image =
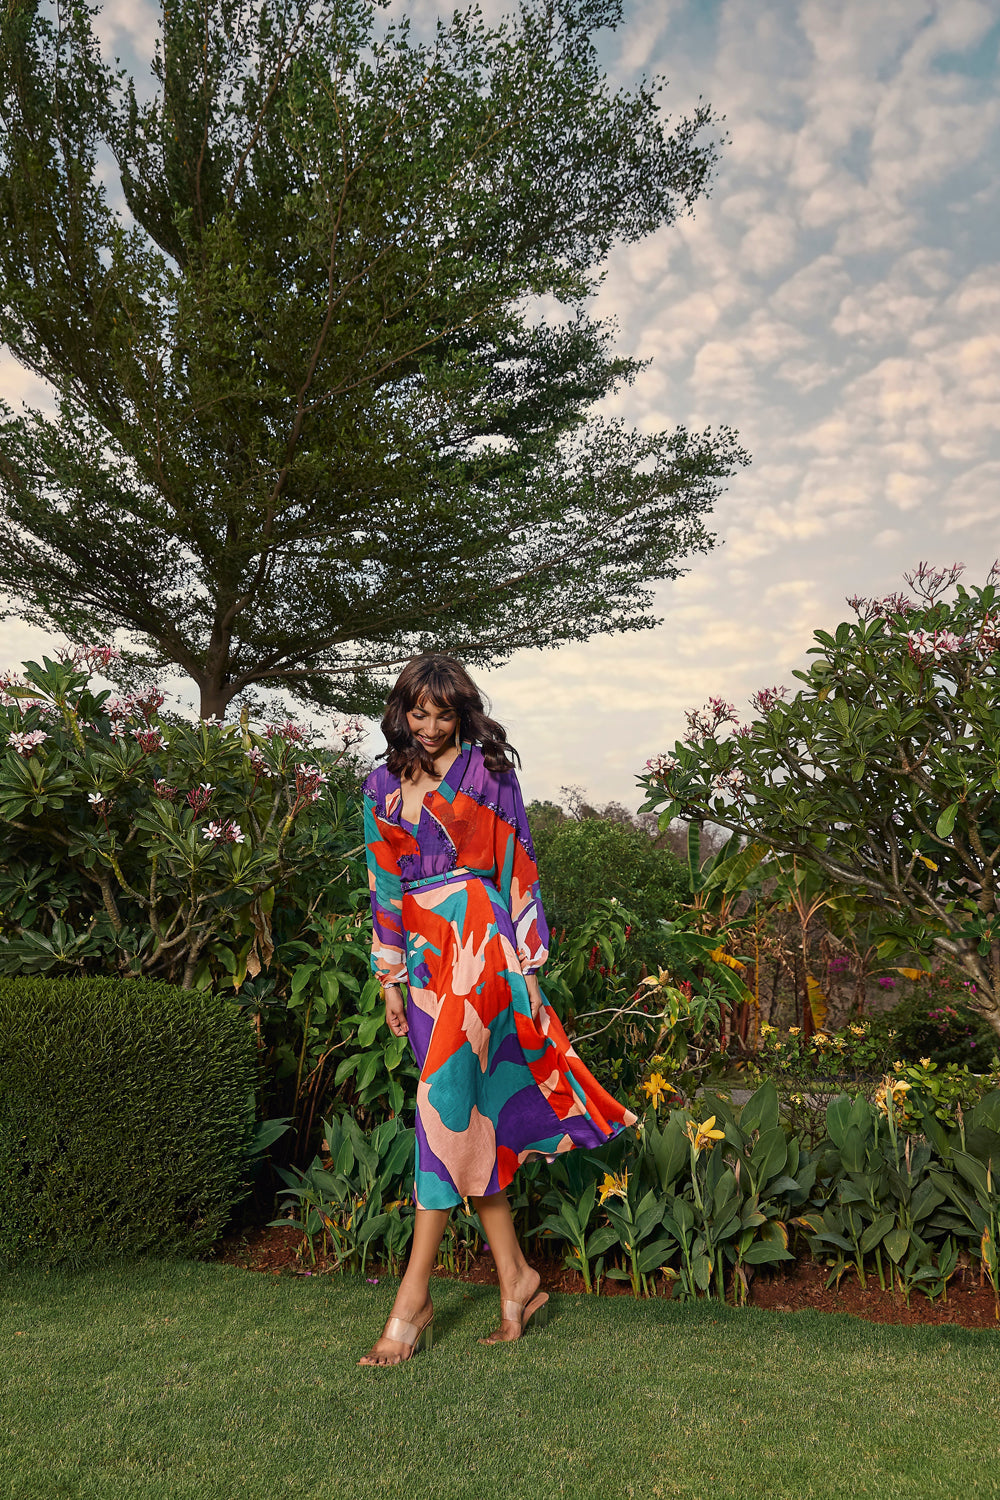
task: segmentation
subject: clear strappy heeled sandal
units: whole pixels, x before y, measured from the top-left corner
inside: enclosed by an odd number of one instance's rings
[[[433,1320],[434,1316],[433,1311],[423,1324],[418,1325],[397,1317],[390,1317],[385,1326],[381,1337],[408,1346],[409,1352],[399,1357],[394,1363],[403,1363],[421,1350],[429,1350],[433,1343]],[[369,1367],[379,1367],[374,1360]]]
[[[539,1291],[534,1294],[525,1305],[512,1300],[501,1300],[501,1321],[519,1324],[521,1337],[528,1330],[529,1324],[535,1328],[543,1328],[548,1324],[551,1309],[548,1293]],[[517,1341],[491,1336],[480,1340],[481,1343],[489,1345]]]

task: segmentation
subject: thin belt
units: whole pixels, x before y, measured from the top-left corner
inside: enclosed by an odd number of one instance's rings
[[[401,880],[403,894],[420,889],[429,889],[449,883],[472,880],[484,880],[491,884],[495,883],[495,874],[493,870],[480,870],[467,867],[458,867],[444,873],[409,881]]]

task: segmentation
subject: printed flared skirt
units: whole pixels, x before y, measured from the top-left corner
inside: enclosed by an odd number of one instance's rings
[[[599,1085],[575,1053],[557,1016],[547,1004],[535,1021],[518,958],[512,919],[495,886],[483,878],[457,877],[404,890],[402,915],[407,941],[409,1039],[420,1071],[417,1094],[415,1188],[417,1205],[426,1209],[451,1208],[467,1197],[489,1195],[508,1186],[522,1161],[533,1155],[552,1157],[576,1148],[599,1148],[637,1118]]]

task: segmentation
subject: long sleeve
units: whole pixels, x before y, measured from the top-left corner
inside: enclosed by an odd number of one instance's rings
[[[364,799],[364,820],[366,852],[373,926],[371,969],[383,983],[398,984],[406,981],[405,937],[402,922],[402,888],[399,866],[379,828],[372,800],[366,791]]]
[[[521,793],[515,773],[510,771],[498,776],[498,813],[496,839],[497,884],[502,898],[510,911],[516,936],[518,957],[524,974],[535,973],[548,957],[549,931],[542,904],[533,844]]]

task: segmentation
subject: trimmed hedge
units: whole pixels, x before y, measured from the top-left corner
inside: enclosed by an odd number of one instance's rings
[[[213,1244],[248,1184],[248,1147],[254,1120],[255,1039],[249,1019],[231,1001],[206,992],[185,991],[158,981],[89,977],[70,979],[0,975],[0,1263],[75,1264],[152,1252],[161,1255],[202,1254]]]

